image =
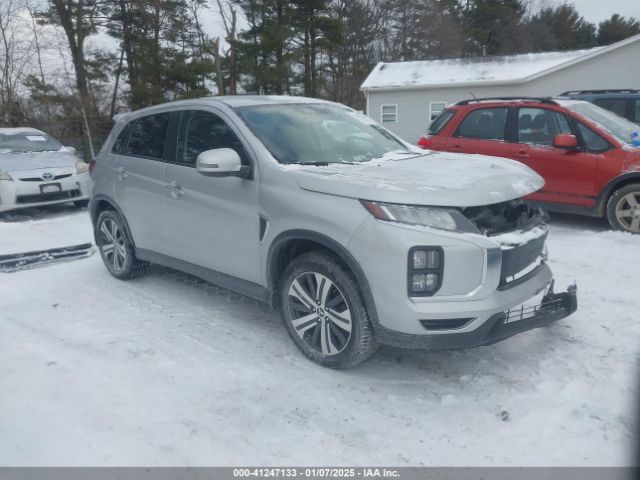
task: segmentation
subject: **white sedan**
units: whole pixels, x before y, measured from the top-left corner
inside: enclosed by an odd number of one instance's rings
[[[0,128],[0,212],[29,207],[69,202],[73,202],[77,206],[86,206],[90,191],[90,181],[87,164],[76,156],[73,148],[64,146],[42,131],[31,128]]]

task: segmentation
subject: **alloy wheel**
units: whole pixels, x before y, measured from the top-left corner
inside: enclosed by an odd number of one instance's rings
[[[626,230],[636,233],[640,233],[640,192],[631,192],[620,198],[616,206],[615,213],[617,219],[620,225]]]
[[[342,352],[347,346],[351,337],[352,327],[352,320],[351,311],[344,295],[333,281],[324,275],[314,272],[305,272],[300,274],[292,281],[288,291],[288,309],[290,321],[299,338],[312,350],[325,356],[333,356]]]
[[[110,218],[106,218],[100,225],[99,236],[100,243],[99,247],[102,253],[106,263],[110,264],[115,271],[119,272],[123,269],[127,255],[124,236],[122,230],[114,220]]]

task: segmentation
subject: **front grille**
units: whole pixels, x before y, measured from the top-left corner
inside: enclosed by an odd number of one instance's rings
[[[516,199],[510,201],[484,206],[464,208],[462,212],[482,234],[497,241],[502,246],[502,263],[499,289],[508,288],[518,283],[519,277],[526,278],[535,270],[535,263],[541,258],[547,236],[548,215],[540,209],[531,207],[521,199]],[[529,268],[531,272],[525,270]]]
[[[16,199],[16,203],[21,204],[33,203],[71,199],[77,197],[81,195],[79,188],[74,190],[40,194],[26,195],[19,195]]]
[[[73,175],[70,173],[68,174],[63,174],[57,175],[51,178],[52,179],[44,180],[43,178],[39,177],[34,177],[22,178],[18,179],[21,181],[30,182],[37,182],[50,181],[57,180],[69,177]]]
[[[541,236],[526,243],[510,248],[503,248],[502,253],[502,266],[500,280],[500,286],[505,285],[511,281],[511,277],[513,277],[538,260],[542,254],[547,236],[547,232]]]

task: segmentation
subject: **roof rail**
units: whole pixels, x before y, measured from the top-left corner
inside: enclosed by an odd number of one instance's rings
[[[597,94],[620,93],[640,93],[640,91],[636,89],[601,89],[597,90],[581,90],[567,91],[561,94],[560,96],[582,95],[587,94]]]
[[[531,101],[537,101],[537,102],[555,105],[559,105],[555,101],[548,97],[535,97],[517,96],[515,97],[495,97],[477,98],[464,100],[455,104],[458,105],[466,105],[470,103],[488,101],[516,101],[520,100]]]

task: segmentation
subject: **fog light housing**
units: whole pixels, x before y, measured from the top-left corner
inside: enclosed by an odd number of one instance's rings
[[[414,247],[409,250],[408,267],[408,293],[410,297],[419,296],[430,296],[434,294],[438,291],[442,284],[444,257],[444,250],[440,247]]]

